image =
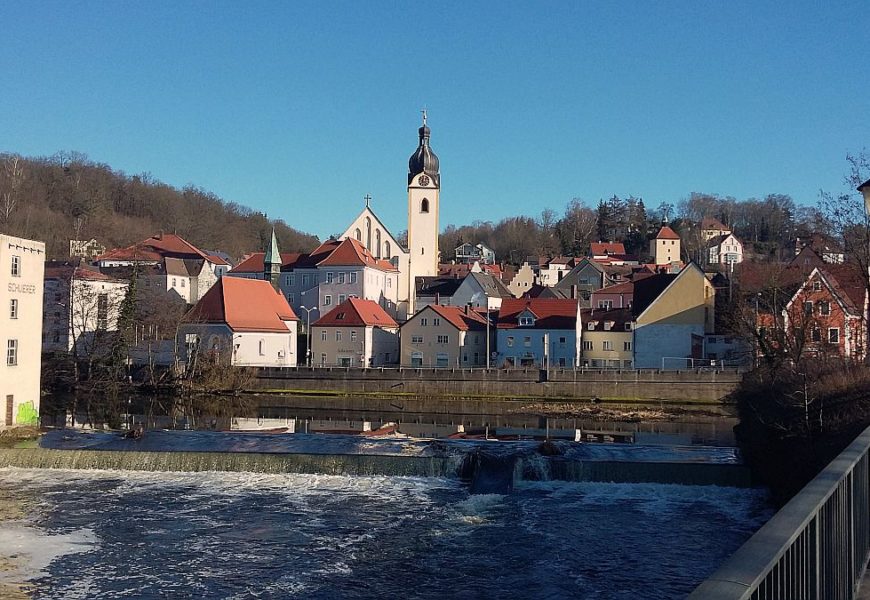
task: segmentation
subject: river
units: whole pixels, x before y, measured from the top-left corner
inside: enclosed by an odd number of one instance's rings
[[[35,599],[122,598],[446,598],[682,598],[771,516],[763,491],[709,486],[549,482],[521,482],[510,495],[473,495],[456,479],[208,472],[184,473],[54,470],[0,468],[0,498],[27,498],[25,515],[16,515],[0,527],[0,554],[12,555],[20,571],[0,573],[0,577],[29,579]]]

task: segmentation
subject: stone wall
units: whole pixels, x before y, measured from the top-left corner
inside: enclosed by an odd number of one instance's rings
[[[587,400],[595,398],[613,402],[663,401],[679,403],[719,403],[740,382],[741,374],[734,370],[721,371],[709,370],[680,371],[636,370],[590,370],[554,369],[548,372],[532,369],[497,370],[448,368],[358,369],[330,368],[300,368],[296,369],[262,369],[252,391],[262,390],[304,392],[327,392],[343,394],[386,394],[437,397],[447,397],[523,399],[533,398]]]

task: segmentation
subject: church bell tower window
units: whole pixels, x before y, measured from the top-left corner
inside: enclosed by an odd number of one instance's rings
[[[420,212],[423,213],[428,213],[429,211],[429,201],[427,198],[423,198],[421,202],[421,207]]]

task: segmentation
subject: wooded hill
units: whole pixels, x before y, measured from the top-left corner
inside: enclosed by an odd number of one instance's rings
[[[95,239],[109,248],[126,246],[162,231],[176,233],[202,249],[223,251],[236,260],[245,253],[262,249],[274,225],[282,252],[310,251],[318,244],[318,238],[292,228],[282,221],[269,220],[264,214],[222,199],[210,192],[191,186],[179,189],[156,180],[147,174],[129,176],[106,165],[90,161],[84,154],[64,152],[47,158],[26,158],[11,154],[0,154],[0,233],[45,241],[49,259],[68,257],[70,239]]]

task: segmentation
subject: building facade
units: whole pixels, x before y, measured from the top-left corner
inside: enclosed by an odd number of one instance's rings
[[[420,310],[402,325],[400,334],[401,354],[401,365],[413,367],[485,367],[487,352],[492,352],[495,347],[494,336],[496,330],[494,326],[488,328],[486,319],[483,315],[467,306],[463,307],[430,305]],[[490,344],[487,344],[487,335],[490,335]]]
[[[377,367],[393,365],[399,361],[399,325],[377,302],[354,297],[346,300],[326,313],[311,326],[311,348],[312,364],[318,366],[361,367]]]
[[[36,425],[38,421],[40,397],[41,354],[44,264],[45,260],[45,244],[41,242],[0,234],[0,345],[4,352],[0,365],[0,424],[7,427],[18,425]]]
[[[498,316],[497,331],[497,366],[514,367],[532,366],[541,368],[554,367],[576,367],[580,356],[581,324],[578,303],[571,299],[536,299],[508,299],[503,302]]]

